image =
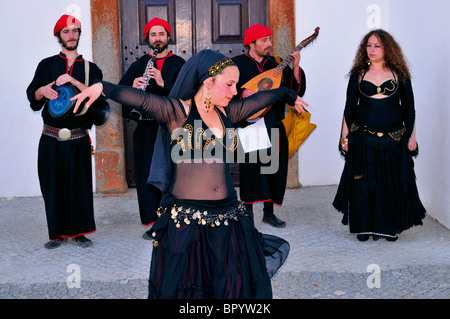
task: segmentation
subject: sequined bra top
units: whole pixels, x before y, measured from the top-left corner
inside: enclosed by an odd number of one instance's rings
[[[398,81],[393,72],[393,79],[385,81],[385,82],[378,86],[366,80],[363,80],[366,74],[365,72],[359,84],[361,92],[362,93],[368,96],[373,96],[379,94],[385,95],[388,96],[393,94],[396,90],[398,86]]]
[[[213,132],[202,119],[193,98],[192,100],[190,110],[185,122],[181,128],[173,132],[171,142],[172,154],[179,155],[181,160],[188,159],[216,159],[214,160],[225,159],[226,152],[234,152],[237,148],[239,139],[237,133],[229,119],[220,111],[216,107],[209,112],[217,112],[221,121],[224,134],[221,138],[215,136]]]

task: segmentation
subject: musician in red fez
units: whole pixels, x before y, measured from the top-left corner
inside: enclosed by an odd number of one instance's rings
[[[73,16],[65,14],[66,15],[62,15],[60,19],[56,22],[54,29],[54,36],[58,36],[58,33],[64,28],[70,25],[72,25],[78,28],[80,33],[81,33],[81,22]]]
[[[172,88],[179,72],[185,62],[183,58],[168,51],[168,45],[171,34],[171,27],[166,20],[156,17],[146,23],[143,31],[150,47],[150,51],[131,64],[119,83],[162,96],[167,96]],[[155,142],[159,125],[144,114],[140,114],[129,107],[124,105],[122,109],[124,117],[137,123],[133,132],[133,155],[133,161],[135,182],[141,223],[145,226],[153,224],[157,218],[157,212],[162,194],[159,189],[147,183],[151,166]],[[144,233],[143,238],[149,239],[148,233]]]
[[[275,227],[285,227],[286,223],[274,214],[274,205],[282,205],[287,182],[288,164],[288,141],[282,121],[285,115],[285,107],[271,107],[263,117],[246,122],[243,126],[252,125],[259,128],[266,129],[272,146],[268,148],[248,152],[244,163],[239,164],[240,199],[252,208],[253,204],[263,202],[263,221]],[[254,24],[245,31],[243,43],[248,52],[233,58],[240,71],[240,77],[237,85],[238,93],[234,99],[245,98],[256,92],[247,89],[242,89],[243,85],[256,76],[264,72],[277,67],[282,59],[271,55],[272,43],[271,38],[272,32],[269,28],[259,24]],[[306,79],[304,71],[299,67],[300,55],[298,51],[291,54],[293,58],[293,69],[288,66],[283,70],[281,86],[287,87],[297,92],[298,96],[302,97],[306,89]],[[261,159],[268,156],[278,156],[278,169],[272,173],[262,173],[262,168],[266,167],[272,163],[264,163]],[[272,128],[277,129],[277,134],[272,134]],[[255,164],[254,158],[258,159]]]
[[[63,14],[54,26],[53,34],[58,40],[61,46],[60,53],[42,60],[38,65],[33,78],[26,91],[32,111],[40,111],[43,121],[43,131],[40,139],[38,151],[38,173],[42,195],[44,200],[48,227],[49,240],[44,246],[50,249],[58,247],[69,238],[73,238],[80,247],[89,247],[93,242],[84,236],[96,230],[94,218],[93,198],[91,141],[88,131],[94,124],[89,112],[79,116],[69,115],[65,116],[55,115],[50,104],[64,115],[64,109],[70,107],[70,97],[62,93],[58,95],[58,89],[65,87],[75,91],[82,91],[88,86],[103,79],[102,71],[93,63],[86,60],[77,51],[81,33],[81,22],[73,16]],[[95,102],[99,105],[108,103],[104,100]]]
[[[247,29],[244,34],[244,38],[243,43],[245,47],[249,47],[250,43],[254,42],[259,39],[263,38],[270,37],[272,33],[270,28],[264,26],[259,24],[254,24]]]
[[[156,17],[152,19],[145,25],[144,32],[146,40],[149,40],[149,33],[151,29],[155,26],[159,26],[163,27],[166,31],[168,37],[170,38],[171,36],[171,29],[169,24],[166,20]]]

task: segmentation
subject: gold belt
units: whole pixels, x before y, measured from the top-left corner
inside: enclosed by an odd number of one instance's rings
[[[372,135],[376,135],[376,136],[381,138],[382,137],[386,134],[390,137],[396,141],[400,141],[401,138],[404,133],[405,133],[406,129],[405,127],[402,128],[395,131],[389,132],[388,133],[382,132],[378,132],[370,130],[368,127],[364,126],[363,125],[363,130],[368,133]],[[351,127],[351,132],[357,131],[361,126],[353,123]]]

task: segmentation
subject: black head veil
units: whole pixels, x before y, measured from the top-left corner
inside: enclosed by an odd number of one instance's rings
[[[177,77],[177,79],[169,95],[169,96],[178,98],[182,100],[188,100],[194,97],[194,96],[202,84],[207,78],[216,74],[215,72],[211,73],[215,66],[219,63],[225,63],[224,66],[229,65],[234,63],[231,60],[221,53],[208,49],[206,49],[201,51],[192,57],[184,64]]]

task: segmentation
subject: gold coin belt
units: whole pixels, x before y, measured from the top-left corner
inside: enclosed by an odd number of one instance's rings
[[[171,218],[175,224],[178,229],[181,225],[181,223],[188,225],[195,222],[202,226],[206,226],[217,227],[223,224],[223,225],[228,226],[230,220],[238,220],[238,216],[241,215],[248,216],[245,205],[241,203],[234,207],[227,209],[223,211],[216,211],[200,210],[189,207],[178,206],[174,205],[170,208],[165,208],[162,212],[160,207],[157,212],[158,217],[170,210]]]

